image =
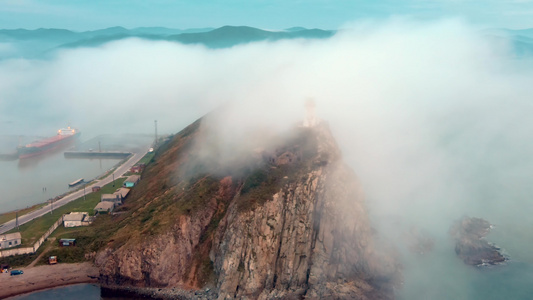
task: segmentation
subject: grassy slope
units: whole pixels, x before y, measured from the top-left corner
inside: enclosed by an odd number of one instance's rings
[[[16,214],[23,215],[38,209],[47,204],[45,203],[40,203],[42,204],[37,204],[27,208],[18,210],[16,211],[7,212],[3,214],[0,215],[0,224],[2,224],[7,222],[16,218]]]
[[[112,193],[119,187],[121,186],[125,178],[120,178],[115,180],[115,188],[112,183],[111,183],[103,187],[100,191],[88,194],[85,199],[82,197],[56,209],[54,211],[20,226],[20,230],[22,236],[22,243],[21,247],[31,247],[58,219],[58,218],[64,214],[72,212],[89,212],[92,216],[94,213],[94,208],[100,201],[101,194]],[[14,229],[9,232],[15,232],[19,230]]]
[[[158,150],[152,161],[143,172],[143,179],[132,193],[128,201],[123,207],[126,212],[120,222],[120,227],[112,238],[114,247],[119,247],[125,243],[136,243],[148,236],[164,232],[172,226],[180,215],[191,215],[196,211],[203,208],[211,199],[219,197],[218,193],[222,178],[232,174],[223,166],[219,169],[210,163],[203,165],[206,159],[197,159],[194,144],[195,139],[199,136],[200,121],[197,121],[182,131]],[[297,178],[296,174],[307,171],[310,167],[312,157],[316,156],[316,140],[314,134],[307,130],[301,129],[295,129],[287,136],[282,138],[283,146],[278,149],[282,153],[287,152],[298,153],[299,160],[287,165],[281,165],[277,166],[257,159],[256,163],[234,173],[232,177],[233,189],[242,186],[241,196],[237,200],[238,210],[243,211],[250,210],[268,200],[286,184]],[[214,230],[218,223],[216,219],[209,226],[204,233],[210,235]],[[224,217],[217,215],[217,219]],[[208,240],[208,236],[201,239]]]
[[[122,223],[120,221],[124,219],[123,215],[116,216],[102,215],[95,220],[91,226],[83,227],[67,228],[60,226],[54,231],[45,243],[43,243],[37,252],[33,254],[12,256],[0,259],[0,264],[8,264],[14,267],[19,267],[26,266],[34,260],[50,245],[52,245],[51,249],[43,256],[38,264],[47,264],[48,257],[54,255],[58,256],[60,262],[80,262],[86,260],[85,253],[93,253],[108,243],[110,236],[116,232]],[[115,180],[115,186],[109,184],[105,186],[98,192],[88,194],[85,199],[82,197],[67,204],[57,209],[51,214],[47,214],[39,218],[20,226],[20,230],[22,235],[22,244],[20,247],[32,246],[52,225],[63,214],[75,211],[84,211],[93,214],[93,210],[99,201],[102,193],[111,193],[121,186],[125,178],[119,178]],[[56,240],[62,238],[74,238],[78,241],[76,247],[68,248],[59,248]],[[140,161],[149,162],[153,160],[155,153],[149,153]],[[34,209],[46,204],[39,204]],[[30,211],[29,208],[18,212],[26,211]],[[11,215],[15,216],[15,211],[7,216]],[[18,230],[13,230],[9,232],[14,232]]]
[[[126,202],[120,209],[123,213],[118,215],[100,215],[90,227],[69,229],[60,228],[51,236],[58,238],[75,238],[78,245],[74,248],[60,248],[53,244],[53,248],[43,257],[40,263],[46,263],[47,256],[56,255],[61,262],[73,262],[85,260],[85,253],[93,253],[106,246],[119,247],[127,243],[136,243],[149,237],[166,231],[173,225],[179,215],[190,214],[206,205],[206,201],[215,197],[219,189],[221,177],[212,175],[198,161],[191,163],[195,154],[193,150],[194,141],[200,130],[200,119],[177,134],[147,158],[148,164],[143,174],[143,179],[136,188],[132,190]],[[242,195],[237,203],[241,211],[249,210],[265,201],[287,181],[284,177],[288,175],[289,181],[298,176],[292,176],[298,169],[305,168],[304,164],[298,163],[293,167],[266,165],[258,165],[232,179],[235,188],[244,184]],[[210,242],[220,220],[225,214],[226,204],[222,203],[224,207],[213,218],[201,238],[196,261],[202,263],[199,277],[209,278],[212,267],[207,255]],[[60,212],[56,212],[50,217],[45,217],[41,220],[32,222],[24,227],[23,238],[30,235],[35,240],[57,220]],[[299,133],[290,139],[289,143],[283,151],[301,152],[302,157],[306,158],[315,154],[302,152],[299,147],[309,142],[308,136]],[[98,195],[95,199],[87,199],[87,203],[80,203],[64,208],[66,212],[92,209],[100,199]],[[112,192],[105,187],[101,192],[106,193]]]

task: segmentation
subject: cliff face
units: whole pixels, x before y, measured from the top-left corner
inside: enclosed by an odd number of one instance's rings
[[[363,192],[354,174],[342,161],[340,153],[326,125],[320,124],[312,128],[294,128],[292,133],[273,149],[256,150],[252,155],[257,162],[238,172],[222,167],[209,169],[194,162],[194,140],[201,138],[202,128],[189,128],[189,133],[176,136],[168,148],[146,172],[141,186],[132,199],[131,215],[121,220],[131,229],[122,229],[111,238],[109,246],[97,254],[96,260],[104,284],[200,289],[206,286],[214,287],[220,299],[230,298],[269,299],[273,298],[344,299],[388,299],[393,297],[392,282],[398,272],[395,260],[389,255],[381,254],[374,245],[372,232],[365,208]],[[173,161],[170,167],[197,172],[178,172],[174,175],[168,175],[165,155]],[[160,173],[174,178],[162,184]],[[150,220],[145,220],[150,211]]]

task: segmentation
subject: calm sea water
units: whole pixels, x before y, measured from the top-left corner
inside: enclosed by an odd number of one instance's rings
[[[533,266],[529,263],[511,259],[510,261],[502,265],[478,268],[466,265],[455,256],[453,246],[447,246],[441,245],[441,249],[435,251],[425,256],[404,260],[404,270],[405,284],[398,292],[398,300],[427,299],[445,300],[450,299],[464,300],[479,299],[508,299],[521,300],[532,299],[533,291]]]
[[[35,157],[22,160],[0,161],[0,189],[2,192],[0,199],[0,213],[23,208],[47,201],[49,199],[69,191],[68,183],[72,182],[80,178],[87,180],[95,178],[109,170],[119,162],[119,160],[99,159],[65,159],[61,148],[57,151],[51,152]]]
[[[7,299],[12,300],[54,300],[65,299],[88,300],[123,300],[128,299],[130,300],[135,298],[109,297],[101,297],[101,290],[98,285],[90,284],[79,284],[75,285],[67,286],[37,292],[18,296]]]
[[[398,299],[403,300],[432,299],[443,300],[447,299],[466,300],[482,299],[487,300],[493,299],[497,300],[504,299],[523,300],[530,299],[533,294],[533,267],[528,264],[513,261],[505,265],[482,269],[472,268],[464,265],[455,258],[443,253],[438,253],[420,260],[409,262],[405,273],[406,283],[404,287],[398,291]],[[102,297],[100,286],[92,284],[79,284],[70,286],[56,288],[9,298],[9,300],[33,300],[62,299],[93,300],[99,299],[106,300],[123,300],[136,298],[114,297]]]
[[[82,177],[87,181],[98,177],[118,164],[121,160],[113,159],[68,159],[64,157],[64,151],[73,148],[86,151],[90,149],[96,150],[133,151],[141,149],[146,149],[153,140],[153,136],[126,135],[100,135],[86,138],[83,134],[76,143],[60,149],[34,157],[21,160],[0,160],[0,190],[2,194],[0,198],[0,213],[22,208],[45,202],[49,199],[69,191],[68,184]],[[16,148],[17,138],[10,136],[2,136],[0,140],[4,153]]]

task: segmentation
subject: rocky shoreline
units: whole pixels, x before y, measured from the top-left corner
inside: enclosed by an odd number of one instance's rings
[[[102,296],[113,297],[123,296],[135,298],[156,299],[161,299],[165,300],[169,299],[190,300],[205,300],[218,298],[218,294],[215,290],[207,288],[200,290],[186,290],[175,288],[159,288],[137,287],[110,285],[101,285],[101,290]]]
[[[456,243],[455,251],[459,258],[461,258],[465,264],[479,267],[482,266],[499,264],[504,262],[508,259],[500,252],[501,249],[493,244],[488,242],[485,237],[489,232],[492,226],[489,222],[480,218],[465,217],[455,223],[450,232]]]

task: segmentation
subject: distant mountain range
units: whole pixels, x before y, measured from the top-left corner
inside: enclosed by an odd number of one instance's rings
[[[19,57],[37,58],[45,56],[55,50],[63,48],[94,47],[113,41],[134,37],[152,40],[172,41],[187,44],[200,44],[210,48],[225,48],[248,43],[262,41],[274,41],[284,39],[304,38],[309,39],[324,39],[332,36],[337,32],[332,30],[310,29],[295,27],[280,31],[270,31],[244,26],[225,26],[217,29],[209,28],[199,28],[182,30],[159,27],[143,27],[131,29],[120,27],[112,27],[93,31],[77,32],[64,29],[46,29],[42,28],[33,30],[21,29],[6,29],[0,30],[0,44],[7,43],[15,47],[8,51],[0,52],[0,59],[14,56]]]
[[[336,30],[309,29],[301,27],[294,27],[279,31],[271,31],[245,26],[226,26],[218,28],[210,28],[176,29],[161,27],[142,27],[131,29],[127,29],[123,27],[113,27],[93,31],[77,32],[64,29],[46,29],[42,28],[33,30],[21,29],[6,29],[0,30],[0,59],[13,58],[45,58],[59,49],[86,47],[96,47],[106,43],[133,37],[150,40],[178,42],[184,44],[199,44],[213,49],[233,47],[237,45],[262,41],[273,41],[302,38],[309,39],[327,39],[335,34]],[[506,43],[510,42],[515,54],[519,57],[528,56],[533,56],[533,28],[520,30],[514,30],[498,28],[485,30],[481,32],[484,36]]]
[[[484,35],[503,42],[510,42],[515,54],[519,57],[533,56],[533,28],[517,30],[506,29],[502,28],[497,28],[495,29],[487,29],[482,32]]]

